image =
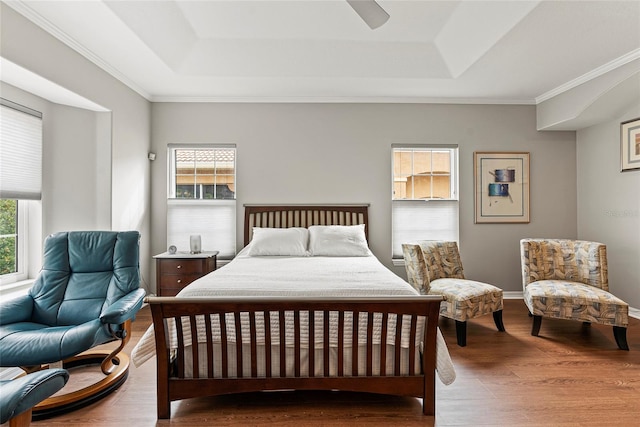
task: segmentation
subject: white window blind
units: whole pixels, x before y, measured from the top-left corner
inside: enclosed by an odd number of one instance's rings
[[[42,117],[40,113],[3,99],[0,103],[0,199],[6,199],[41,200],[42,176]]]
[[[178,251],[190,251],[190,235],[201,235],[202,251],[211,251],[216,250],[220,252],[218,258],[223,259],[230,259],[235,256],[236,236],[236,229],[235,225],[236,219],[236,200],[191,200],[169,199],[168,203],[167,220],[167,245],[175,245]]]
[[[458,241],[459,235],[459,227],[458,200],[433,200],[427,201],[405,200],[396,200],[392,202],[393,234],[393,258],[403,259],[402,244],[422,240],[439,240]]]

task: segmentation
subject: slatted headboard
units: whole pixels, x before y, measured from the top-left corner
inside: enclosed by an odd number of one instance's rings
[[[312,225],[352,225],[365,224],[365,234],[368,239],[368,204],[362,205],[248,205],[244,205],[245,212],[244,231],[244,247],[251,241],[253,227],[278,228],[301,227],[308,227]]]

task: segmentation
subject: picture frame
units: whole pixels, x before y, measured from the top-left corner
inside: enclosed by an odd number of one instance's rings
[[[474,152],[475,223],[530,223],[530,152]]]
[[[621,172],[636,170],[640,170],[640,118],[630,120],[621,123]]]

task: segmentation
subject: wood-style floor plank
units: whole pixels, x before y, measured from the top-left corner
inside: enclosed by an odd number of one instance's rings
[[[52,426],[133,427],[176,425],[181,426],[351,426],[356,425],[419,426],[466,426],[571,427],[632,426],[640,424],[640,320],[632,319],[627,335],[630,352],[617,350],[611,328],[598,325],[584,326],[578,322],[543,320],[539,338],[530,336],[531,321],[522,300],[506,300],[504,312],[505,334],[496,330],[491,315],[469,321],[467,347],[457,347],[454,322],[442,318],[440,325],[448,344],[457,373],[457,380],[449,387],[437,382],[436,418],[421,416],[421,403],[418,399],[361,393],[293,391],[254,393],[194,399],[172,403],[172,420],[156,421],[155,382],[155,359],[138,368],[131,366],[128,380],[118,390],[97,403],[70,413],[31,423],[36,427]],[[151,321],[148,308],[143,308],[133,326],[133,336],[126,350],[131,350]]]

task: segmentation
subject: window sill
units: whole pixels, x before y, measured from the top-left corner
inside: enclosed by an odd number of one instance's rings
[[[35,279],[29,279],[20,281],[9,284],[4,285],[0,287],[0,295],[3,299],[6,298],[8,299],[17,297],[22,295],[26,295],[28,291],[31,287],[35,281]]]
[[[405,267],[405,263],[404,258],[393,258],[392,261],[392,265],[395,267]]]

